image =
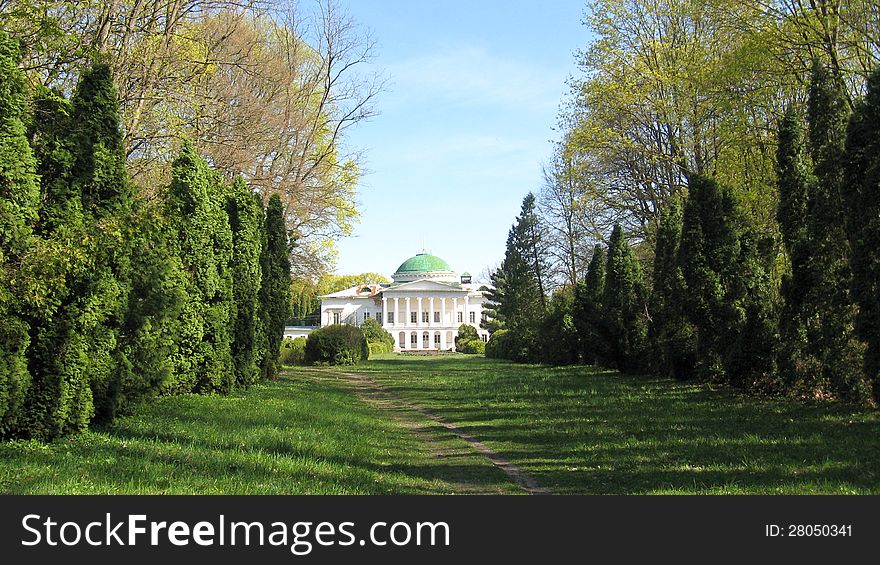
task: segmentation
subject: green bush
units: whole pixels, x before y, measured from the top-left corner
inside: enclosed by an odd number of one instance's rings
[[[479,336],[475,327],[469,324],[461,324],[458,329],[457,335],[455,338],[456,351],[460,351],[464,343],[474,340],[479,340]]]
[[[509,331],[505,329],[500,329],[491,334],[489,341],[485,344],[485,353],[486,357],[500,359],[507,359],[510,355],[510,338]]]
[[[309,334],[305,347],[305,363],[310,364],[317,363],[335,365],[355,365],[369,358],[369,350],[366,338],[362,330],[356,326],[335,324],[316,330]]]
[[[370,355],[371,356],[378,354],[389,353],[393,351],[393,345],[389,345],[388,343],[382,343],[374,342],[372,343],[368,342],[368,346]]]
[[[484,354],[486,350],[486,343],[479,339],[473,339],[461,342],[457,346],[457,351],[466,354]]]
[[[395,343],[393,336],[382,327],[378,320],[369,317],[362,323],[361,327],[368,344],[382,344],[387,346],[387,351],[380,351],[386,353],[392,351]]]
[[[295,365],[303,365],[305,362],[305,350],[307,339],[306,337],[301,336],[294,339],[286,338],[282,341],[280,359],[281,364],[286,366]]]

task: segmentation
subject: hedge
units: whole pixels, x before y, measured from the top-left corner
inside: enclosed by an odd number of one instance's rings
[[[305,350],[307,339],[306,337],[301,336],[294,339],[286,338],[282,341],[281,350],[280,361],[282,365],[303,365],[305,362]]]

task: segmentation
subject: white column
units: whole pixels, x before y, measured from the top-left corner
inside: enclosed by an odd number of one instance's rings
[[[383,295],[382,302],[382,317],[381,324],[384,328],[388,326],[388,305],[387,298]]]
[[[418,312],[417,317],[417,327],[421,327],[422,323],[422,297],[417,297],[417,308]]]
[[[440,336],[440,349],[444,351],[447,349],[446,340],[446,331],[445,331],[441,329]]]
[[[429,306],[430,310],[429,315],[429,326],[432,327],[434,326],[434,297],[430,297],[429,300]]]
[[[446,297],[444,296],[441,300],[441,328],[448,325],[446,318]],[[441,343],[445,343],[445,332],[443,335],[444,337],[441,337]],[[445,347],[442,348],[445,349]]]
[[[457,318],[458,305],[458,301],[457,297],[454,297],[453,300],[452,326],[457,327],[458,323]]]
[[[409,322],[411,305],[410,302],[410,297],[406,297],[405,300],[406,301],[405,308],[404,326],[408,326]]]
[[[393,302],[394,300],[394,321],[393,326],[396,326],[395,327],[400,323],[399,318],[400,314],[399,309],[399,299],[398,297],[394,297]]]
[[[468,301],[468,295],[466,294],[465,296],[463,320],[463,323],[469,323]]]

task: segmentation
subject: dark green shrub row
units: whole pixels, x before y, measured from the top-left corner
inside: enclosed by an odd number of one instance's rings
[[[18,43],[0,32],[0,317],[0,438],[21,437],[47,440],[86,428],[92,421],[108,421],[137,403],[156,395],[183,392],[228,392],[236,386],[245,387],[262,376],[274,376],[289,299],[288,241],[279,197],[270,198],[268,213],[241,178],[230,188],[186,142],[173,164],[171,186],[151,188],[149,199],[140,195],[128,177],[118,101],[109,66],[100,60],[82,74],[71,99],[39,86],[30,92],[18,65]]]

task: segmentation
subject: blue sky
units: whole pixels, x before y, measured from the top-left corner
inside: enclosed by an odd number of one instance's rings
[[[583,24],[584,0],[561,0],[541,2],[492,1],[340,0],[340,5],[362,26],[370,30],[378,44],[371,70],[386,73],[388,86],[376,101],[380,114],[348,131],[346,144],[365,150],[365,174],[357,192],[362,217],[352,236],[340,241],[336,273],[345,274],[373,271],[390,276],[400,262],[424,249],[447,260],[455,271],[477,274],[502,260],[507,233],[527,192],[540,190],[543,164],[550,157],[559,107],[567,90],[566,79],[577,72],[574,51],[588,44],[589,32]]]

